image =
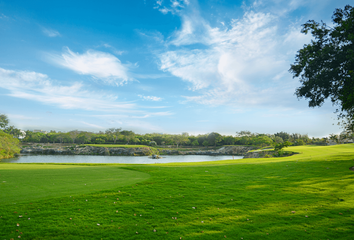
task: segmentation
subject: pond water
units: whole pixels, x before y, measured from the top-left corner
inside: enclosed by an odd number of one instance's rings
[[[153,159],[147,156],[109,156],[77,155],[21,155],[21,156],[9,159],[5,159],[1,160],[2,162],[13,163],[117,163],[140,164],[169,163],[174,162],[197,162],[214,161],[223,160],[242,159],[244,156],[231,156],[221,155],[217,156],[201,155],[170,155],[164,156],[160,159]]]

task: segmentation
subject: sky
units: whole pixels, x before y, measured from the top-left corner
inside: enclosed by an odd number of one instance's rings
[[[263,0],[249,1],[227,0],[168,0],[94,1],[0,0],[0,113],[8,115],[11,124],[24,130],[34,129],[64,131],[76,130],[97,132],[112,128],[120,128],[138,133],[167,133],[176,134],[187,132],[194,135],[215,132],[228,135],[244,130],[260,133],[284,132],[307,134],[311,137],[321,137],[342,131],[337,125],[335,109],[329,100],[321,108],[309,108],[307,99],[297,99],[294,93],[300,82],[289,73],[290,64],[294,64],[296,52],[311,41],[311,36],[300,33],[301,25],[310,20],[323,21],[330,25],[333,12],[336,8],[343,8],[349,1],[335,0]]]

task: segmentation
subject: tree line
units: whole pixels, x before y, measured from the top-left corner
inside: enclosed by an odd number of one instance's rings
[[[62,143],[85,144],[128,144],[157,146],[174,146],[178,148],[182,146],[195,147],[201,147],[229,145],[251,145],[260,147],[273,146],[287,141],[294,145],[303,145],[308,144],[325,145],[328,139],[326,138],[309,138],[308,135],[304,135],[297,133],[292,134],[284,132],[280,132],[273,134],[264,134],[254,133],[247,131],[236,132],[236,135],[222,135],[216,132],[205,134],[201,134],[194,136],[187,133],[177,134],[164,134],[156,133],[138,134],[128,130],[123,130],[119,128],[109,128],[105,132],[101,131],[97,133],[92,132],[75,130],[67,132],[61,132],[51,131],[47,133],[28,131],[26,131],[26,137],[22,140],[23,142],[42,143]]]
[[[354,139],[353,131],[345,131],[339,136],[332,134],[327,138],[310,138],[307,134],[289,133],[281,131],[274,134],[253,133],[249,131],[244,131],[236,132],[235,135],[222,135],[216,132],[201,134],[195,136],[187,133],[177,134],[167,134],[155,133],[137,134],[132,131],[119,128],[110,128],[105,131],[96,132],[83,131],[75,130],[67,132],[61,132],[51,131],[47,133],[27,130],[24,138],[20,137],[23,131],[13,126],[9,126],[9,121],[6,115],[0,113],[0,131],[9,136],[11,135],[23,142],[36,143],[56,143],[79,144],[129,144],[155,146],[196,147],[202,147],[230,145],[249,145],[260,147],[280,145],[284,143],[294,145],[326,145],[329,139],[338,143],[343,142],[343,139]]]

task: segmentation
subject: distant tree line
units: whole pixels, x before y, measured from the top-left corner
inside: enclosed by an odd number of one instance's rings
[[[236,132],[236,136],[228,135],[222,135],[216,132],[206,134],[202,134],[194,136],[187,133],[177,134],[162,134],[156,133],[138,134],[128,130],[123,130],[120,128],[111,128],[103,132],[101,131],[97,133],[91,132],[74,130],[65,133],[61,132],[51,131],[48,133],[26,131],[26,137],[22,140],[23,142],[42,143],[62,143],[85,144],[128,144],[145,145],[172,146],[179,147],[183,146],[194,147],[202,147],[228,145],[251,145],[260,147],[271,146],[283,143],[287,141],[294,145],[303,145],[308,144],[325,145],[328,139],[326,138],[309,138],[308,135],[303,135],[296,133],[292,134],[284,132],[280,132],[273,134],[264,134],[254,133],[247,131]]]

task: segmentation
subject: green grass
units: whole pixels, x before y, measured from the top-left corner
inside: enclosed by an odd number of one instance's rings
[[[24,164],[14,165],[16,164],[0,164],[0,204],[13,203],[17,203],[33,201],[40,199],[60,197],[68,195],[86,194],[94,191],[105,190],[117,187],[133,184],[149,178],[148,174],[135,171],[121,169],[116,167],[103,166],[89,167],[91,166],[59,165],[46,165]]]
[[[0,239],[16,238],[20,235],[25,239],[181,239],[222,239],[226,237],[232,239],[352,239],[354,232],[353,222],[354,204],[354,172],[348,169],[354,165],[354,144],[327,147],[313,146],[289,147],[288,150],[301,153],[290,157],[280,158],[248,159],[184,164],[180,163],[149,165],[98,165],[94,166],[74,165],[0,164],[0,192],[1,196],[0,213]],[[76,188],[76,193],[69,196],[65,189],[55,184],[50,186],[56,195],[34,198],[37,190],[28,189],[35,183],[30,183],[20,191],[27,191],[27,200],[14,204],[14,198],[20,198],[22,193],[15,187],[27,180],[20,177],[24,172],[31,177],[31,171],[44,175],[51,176],[45,181],[35,181],[36,189],[49,187],[51,181],[61,179],[73,183],[66,188]],[[97,173],[91,182],[102,181],[107,188],[94,188],[87,192],[81,192],[86,189],[81,178],[69,173],[77,172],[81,177],[89,177],[97,169],[102,175]],[[119,179],[128,178],[133,172],[140,176],[141,182],[124,185]],[[14,182],[12,187],[4,189],[2,182],[11,178]],[[107,182],[109,172],[117,178]],[[118,177],[125,172],[126,177]]]

